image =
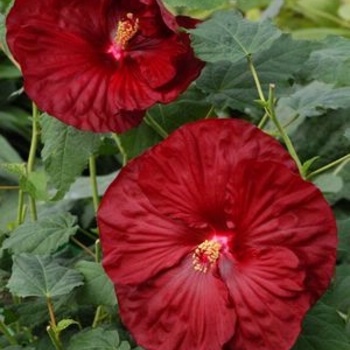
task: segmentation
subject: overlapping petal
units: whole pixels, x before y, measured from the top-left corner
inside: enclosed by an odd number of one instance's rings
[[[334,217],[329,206],[318,189],[312,183],[302,180],[299,176],[288,171],[283,165],[269,161],[264,162],[250,160],[241,164],[236,170],[236,176],[233,176],[227,187],[229,207],[231,208],[230,220],[235,221],[237,238],[235,250],[242,251],[246,247],[271,247],[280,246],[289,248],[298,258],[306,273],[305,288],[313,301],[319,298],[327,287],[332,276],[337,252],[334,248],[337,244],[336,227]]]
[[[117,285],[116,289],[120,303],[120,309],[122,317],[126,325],[131,331],[138,343],[143,345],[147,350],[157,350],[161,349],[168,350],[180,349],[221,350],[223,346],[230,338],[236,327],[236,317],[232,300],[225,285],[218,276],[211,274],[203,274],[194,271],[191,262],[191,258],[185,258],[183,262],[168,271],[161,274],[155,279],[135,287]]]
[[[190,124],[172,134],[167,143],[153,149],[151,154],[147,155],[147,161],[143,161],[142,172],[139,179],[139,183],[148,198],[161,212],[174,218],[183,220],[189,224],[201,226],[208,224],[215,225],[225,220],[226,187],[228,182],[235,174],[238,163],[246,159],[277,160],[295,171],[295,165],[288,155],[277,141],[258,130],[255,126],[241,120],[217,120],[213,119]]]
[[[220,273],[229,290],[234,302],[238,325],[233,337],[232,345],[227,349],[234,350],[248,350],[252,349],[263,350],[273,350],[290,349],[301,329],[301,321],[310,306],[310,297],[305,289],[304,282],[305,273],[297,256],[290,250],[278,247],[247,251],[243,259],[238,261],[224,257],[220,264]]]
[[[66,123],[81,129],[102,132],[111,131],[122,132],[136,125],[141,121],[146,109],[158,102],[167,103],[178,97],[198,75],[204,64],[194,57],[187,34],[178,32],[179,28],[175,17],[166,10],[160,1],[153,0],[147,1],[136,0],[128,1],[104,0],[99,2],[88,0],[83,3],[73,0],[63,2],[56,0],[16,0],[14,5],[7,18],[7,39],[10,50],[21,67],[24,79],[24,87],[30,98],[35,101],[39,108]],[[134,14],[139,24],[136,33],[128,42],[127,47],[118,47],[115,37],[119,22],[125,20],[127,13]]]
[[[105,194],[98,213],[98,218],[104,253],[103,264],[112,280],[122,284],[137,284],[145,282],[164,270],[177,265],[184,256],[188,255],[196,244],[200,243],[201,238],[197,233],[181,223],[170,220],[162,215],[157,208],[152,205],[139,187],[137,179],[139,165],[134,161],[116,179]]]

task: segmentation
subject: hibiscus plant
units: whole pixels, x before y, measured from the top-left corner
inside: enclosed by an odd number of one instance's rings
[[[350,1],[344,0],[21,0],[0,0],[0,327],[0,349],[9,350],[325,350],[350,350]]]

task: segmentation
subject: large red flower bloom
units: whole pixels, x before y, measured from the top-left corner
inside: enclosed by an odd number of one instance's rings
[[[194,27],[196,21],[189,18],[175,17],[168,12],[159,0],[16,0],[14,5],[7,18],[7,42],[15,58],[19,63],[23,73],[25,90],[41,109],[56,117],[66,123],[85,130],[122,132],[138,124],[144,115],[144,110],[157,102],[167,103],[175,99],[198,75],[203,65],[194,55],[190,45],[188,34],[180,32],[179,25],[188,28]]]
[[[299,334],[303,317],[307,311],[328,287],[334,268],[336,251],[336,225],[330,208],[317,188],[299,176],[289,156],[277,141],[246,122],[235,120],[205,120],[182,127],[161,143],[127,165],[105,193],[98,215],[104,257],[103,266],[116,287],[122,319],[138,342],[148,350],[279,350],[289,350]]]

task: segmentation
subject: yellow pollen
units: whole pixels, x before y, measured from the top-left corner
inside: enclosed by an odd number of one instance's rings
[[[127,13],[126,15],[126,19],[124,20],[120,20],[118,23],[118,27],[117,32],[114,39],[115,39],[116,43],[123,49],[125,49],[130,39],[134,37],[134,36],[137,32],[139,28],[139,19],[137,18],[135,19],[132,13]]]
[[[201,272],[206,273],[211,266],[216,262],[220,255],[221,244],[214,240],[206,240],[199,245],[195,250],[192,256],[193,261],[192,262],[194,270]]]

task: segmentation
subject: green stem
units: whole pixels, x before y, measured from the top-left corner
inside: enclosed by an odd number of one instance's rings
[[[263,129],[265,126],[269,118],[269,115],[266,111],[264,115],[265,116],[263,116],[258,125],[259,130],[260,129]]]
[[[311,179],[313,177],[329,170],[332,168],[341,164],[344,162],[346,162],[350,161],[350,154],[348,154],[344,156],[322,167],[312,172],[307,175],[307,179]]]
[[[212,105],[209,110],[204,119],[207,119],[211,117],[213,113],[214,109],[214,106]]]
[[[0,319],[0,331],[2,332],[9,343],[9,344],[13,345],[17,345],[18,343],[16,339],[11,333],[11,332],[1,318]]]
[[[51,340],[51,341],[54,346],[56,350],[64,350],[62,345],[60,341],[57,336],[55,329],[54,330],[52,326],[48,326],[47,329],[47,331]]]
[[[103,310],[103,306],[101,305],[99,305],[96,310],[96,311],[92,325],[92,328],[96,328],[98,324]]]
[[[95,255],[90,249],[75,238],[73,237],[70,238],[72,242],[73,242],[82,249],[88,254],[94,258],[95,260]]]
[[[295,162],[299,171],[300,175],[305,179],[305,175],[303,169],[302,164],[292,143],[292,142],[287,133],[279,121],[274,111],[273,98],[274,85],[270,84],[269,99],[269,106],[268,108],[270,113],[269,114],[271,119],[278,131],[286,146],[288,151]]]
[[[5,186],[0,186],[0,190],[17,190],[21,187],[17,186],[9,186],[3,185]]]
[[[327,20],[332,22],[338,26],[339,26],[350,29],[350,24],[331,14],[327,13],[312,6],[305,6],[301,4],[299,6],[297,5],[291,7],[294,11],[299,13],[308,17],[310,17],[310,15],[313,15],[319,18]]]
[[[20,189],[18,193],[18,198],[17,213],[16,226],[18,226],[22,224],[23,222],[23,216],[24,198],[24,194],[23,190]]]
[[[274,124],[277,129],[291,156],[294,160],[298,168],[300,174],[303,178],[304,176],[303,170],[301,162],[291,141],[288,135],[276,116],[274,106],[274,90],[275,86],[272,84],[270,84],[269,89],[269,93],[268,100],[266,100],[264,95],[258,75],[250,55],[247,55],[248,65],[254,80],[258,93],[260,100],[264,107],[265,112],[269,117]],[[263,120],[259,123],[259,126],[264,124],[267,121]]]
[[[52,301],[50,297],[47,297],[47,305],[49,313],[50,320],[50,324],[55,331],[57,327],[56,317],[55,319],[54,309]]]
[[[33,172],[35,161],[37,148],[38,144],[39,128],[38,126],[39,112],[34,102],[32,105],[32,135],[29,155],[27,165],[27,175],[28,175],[32,172]],[[37,220],[37,216],[36,201],[34,197],[30,196],[29,201],[30,208],[32,220],[35,221]]]
[[[122,166],[125,166],[127,162],[127,154],[123,147],[120,139],[118,134],[113,133],[112,136],[117,146],[122,157]]]
[[[89,159],[90,180],[90,182],[92,191],[92,195],[95,213],[97,212],[99,205],[98,185],[97,180],[96,163],[95,156],[93,155],[91,155]]]
[[[156,120],[148,113],[146,113],[146,115],[144,119],[144,122],[150,127],[163,138],[167,138],[168,136],[168,134]]]
[[[264,95],[260,81],[256,70],[251,57],[250,55],[247,56],[248,64],[248,65],[254,80],[258,93],[260,100],[265,103],[267,102],[264,96]]]

